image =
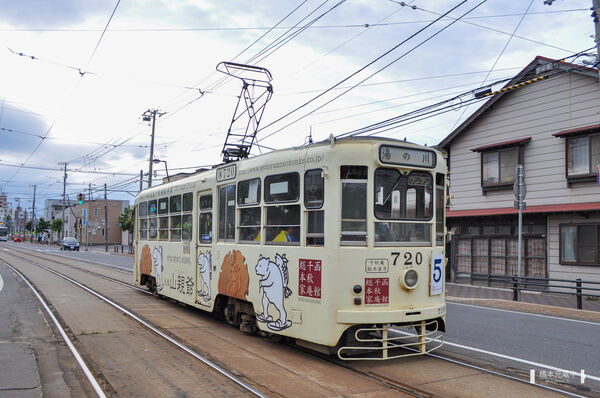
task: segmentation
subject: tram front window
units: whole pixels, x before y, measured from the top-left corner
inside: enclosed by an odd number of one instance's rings
[[[396,169],[380,168],[375,171],[375,187],[374,198],[376,218],[384,222],[375,222],[375,242],[383,245],[387,245],[400,242],[404,243],[408,242],[418,245],[429,245],[431,241],[431,224],[422,222],[431,220],[433,213],[433,179],[430,173],[413,171],[409,173],[402,173]],[[422,221],[417,223],[404,221]],[[392,222],[397,220],[405,222]]]

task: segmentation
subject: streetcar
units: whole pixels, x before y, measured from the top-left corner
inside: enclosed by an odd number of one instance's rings
[[[447,168],[442,154],[435,149],[393,139],[368,137],[336,139],[332,136],[327,141],[271,152],[247,159],[222,164],[182,179],[147,189],[139,193],[135,202],[135,284],[146,287],[154,293],[203,310],[216,313],[246,333],[258,333],[278,340],[283,338],[300,346],[348,360],[361,359],[388,359],[427,353],[441,346],[445,329],[445,215]]]
[[[8,231],[7,227],[1,226],[0,227],[0,241],[7,241],[8,239]]]

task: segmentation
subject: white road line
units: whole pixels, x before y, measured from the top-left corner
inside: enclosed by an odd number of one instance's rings
[[[451,342],[444,340],[444,345],[451,346],[488,355],[526,364],[530,366],[534,366],[560,372],[569,374],[575,376],[581,376],[580,372],[573,371],[557,367],[523,359],[489,351],[477,348],[467,346]],[[406,335],[415,336],[415,334],[396,329],[391,329],[398,333]],[[600,377],[585,374],[585,378],[597,381],[600,381]],[[428,341],[432,339],[427,338]]]
[[[3,280],[2,276],[0,274],[0,292],[2,291],[4,283]]]
[[[445,303],[460,306],[473,307],[481,309],[519,314],[528,316],[532,316],[551,319],[566,321],[587,324],[596,326],[600,326],[600,323],[573,319],[553,316],[544,315],[532,313],[523,312],[511,310],[501,309],[489,307],[470,304],[458,303],[448,301]]]

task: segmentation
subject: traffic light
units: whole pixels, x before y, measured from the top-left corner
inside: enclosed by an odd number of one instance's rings
[[[84,195],[83,193],[79,193],[77,197],[77,203],[79,204],[83,204],[84,200]]]

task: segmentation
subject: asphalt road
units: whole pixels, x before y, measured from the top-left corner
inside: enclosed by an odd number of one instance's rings
[[[25,243],[8,242],[8,245],[12,245],[30,250],[32,250],[54,254],[60,256],[67,256],[100,264],[112,266],[132,271],[134,264],[133,256],[111,254],[113,249],[113,247],[109,245],[109,252],[99,251],[86,251],[86,247],[81,247],[79,251],[62,251],[59,247],[51,245],[44,245]]]
[[[456,303],[449,303],[447,305],[447,327],[446,340],[455,343],[560,368],[580,372],[583,368],[586,374],[600,377],[600,324],[557,318],[551,318]]]

